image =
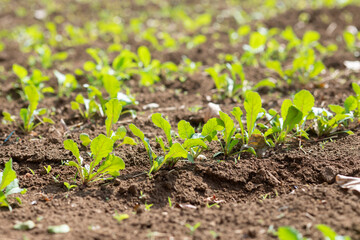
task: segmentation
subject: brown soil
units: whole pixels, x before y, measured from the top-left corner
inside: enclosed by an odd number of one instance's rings
[[[218,239],[277,239],[267,231],[286,225],[294,226],[307,237],[320,240],[322,235],[315,229],[316,224],[327,224],[340,234],[351,236],[355,240],[360,238],[360,204],[358,195],[340,189],[334,182],[337,174],[360,177],[360,132],[356,125],[352,136],[337,136],[331,139],[314,139],[302,143],[302,148],[286,146],[269,150],[265,158],[256,158],[244,154],[236,164],[233,160],[221,161],[212,155],[221,148],[214,143],[211,151],[205,152],[207,160],[192,164],[181,162],[172,170],[162,170],[150,178],[143,172],[149,170],[149,161],[142,145],[117,149],[116,154],[125,160],[126,168],[117,179],[67,191],[62,182],[72,182],[75,170],[64,165],[64,161],[72,159],[72,155],[62,147],[65,139],[79,140],[79,133],[87,133],[92,137],[105,132],[104,119],[89,123],[83,123],[80,117],[71,110],[70,103],[76,94],[69,98],[58,99],[50,94],[39,107],[56,107],[56,114],[52,117],[55,122],[53,126],[40,126],[36,131],[36,136],[26,135],[17,127],[5,125],[0,126],[0,140],[4,140],[14,129],[15,132],[8,142],[0,146],[0,163],[4,164],[11,157],[21,185],[29,191],[21,197],[22,205],[13,204],[12,213],[5,209],[0,210],[0,239],[21,239],[25,236],[32,239],[211,239],[216,232]],[[149,139],[163,133],[153,125],[148,117],[154,112],[160,112],[167,116],[174,129],[180,119],[197,119],[202,112],[192,113],[188,109],[195,106],[206,107],[208,102],[207,97],[213,95],[214,86],[210,78],[201,72],[189,77],[186,83],[162,81],[152,89],[139,88],[133,79],[128,83],[139,104],[137,118],[133,121],[128,115],[121,119],[118,126],[134,122]],[[291,24],[300,37],[308,29],[320,31],[323,42],[332,42],[350,23],[360,29],[359,7],[350,6],[343,9],[291,10],[264,22],[265,26],[283,28]],[[339,41],[339,52],[326,60],[326,66],[340,72],[336,74],[328,72],[324,78],[324,89],[305,85],[315,96],[317,106],[325,106],[329,104],[342,104],[345,98],[352,94],[351,83],[359,79],[360,75],[344,69],[343,60],[356,60]],[[3,81],[0,93],[0,112],[7,111],[15,115],[26,103],[22,102],[12,84],[17,79],[10,73],[12,63],[27,64],[15,43],[0,53],[0,61],[7,71],[7,82]],[[262,96],[265,108],[280,109],[281,101],[295,93],[290,89],[277,89],[271,92],[266,90]],[[218,53],[201,52],[212,47],[210,42],[186,53],[193,60],[202,61],[204,65],[211,65]],[[70,60],[74,67],[80,67],[89,57],[84,53],[87,46],[74,47]],[[256,82],[271,74],[262,68],[246,68],[246,75],[252,81]],[[27,232],[12,230],[15,221],[33,220],[37,227]],[[66,224],[72,228],[68,234],[49,235],[46,230],[48,226]],[[180,62],[182,51],[172,53],[154,53],[155,58]],[[225,112],[241,104],[229,100],[217,101]],[[17,19],[15,14],[5,13],[0,15],[0,26],[5,26],[10,19]],[[304,12],[310,15],[309,22],[302,27],[298,22],[298,16]],[[112,217],[115,212],[128,214],[130,218],[119,223]],[[68,133],[61,123],[61,118],[68,126],[82,123],[76,129]],[[194,225],[200,221],[200,226],[192,236],[185,224]],[[152,110],[142,110],[148,103],[159,103],[159,108]],[[333,21],[337,24],[336,30],[326,35],[326,30]],[[341,16],[345,13],[352,14],[353,22],[347,23]],[[44,168],[47,164],[52,166],[51,172],[47,175]],[[224,201],[210,208],[214,199]],[[145,204],[153,204],[150,211],[145,211]],[[50,79],[50,85],[56,87],[56,79]],[[86,157],[86,148],[81,147],[81,154]],[[322,22],[321,16],[327,16],[327,23]],[[96,42],[96,46],[107,46],[102,42]],[[173,207],[169,208],[168,197],[170,197]],[[232,52],[234,48],[230,47],[223,52]],[[6,100],[9,93],[14,101]],[[23,19],[19,24],[25,24],[27,20]],[[31,175],[29,168],[36,173]],[[133,43],[136,47],[142,43]]]

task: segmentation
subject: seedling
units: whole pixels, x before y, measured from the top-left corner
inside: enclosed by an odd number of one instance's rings
[[[100,104],[96,102],[94,98],[90,98],[88,99],[84,98],[82,94],[78,94],[75,99],[76,100],[71,102],[71,107],[73,110],[77,110],[84,119],[90,119],[98,112],[101,114],[99,115],[103,115],[103,112]],[[85,107],[81,107],[82,104]]]
[[[26,189],[21,189],[19,186],[19,182],[17,178],[16,173],[12,168],[12,160],[10,157],[10,159],[5,165],[3,172],[0,172],[0,207],[8,207],[9,210],[12,211],[12,208],[9,202],[9,199],[12,198],[16,199],[19,204],[21,204],[21,200],[19,197],[15,197],[9,196],[13,194],[19,193],[23,194],[26,193]]]
[[[333,229],[326,225],[322,224],[318,224],[317,226],[316,224],[316,228],[322,233],[325,238],[325,239],[334,240],[350,240],[352,239],[348,236],[341,236],[336,233]]]
[[[281,240],[287,240],[291,239],[298,240],[307,240],[307,239],[302,237],[301,233],[300,233],[295,229],[291,227],[279,227],[278,230],[277,235],[278,233],[278,239]]]
[[[57,71],[54,71],[54,74],[57,79],[58,83],[58,97],[63,97],[61,96],[65,95],[68,97],[73,90],[77,88],[78,84],[76,79],[74,75],[70,74],[67,74],[65,75]]]
[[[43,68],[47,69],[53,66],[53,62],[58,61],[62,61],[66,60],[68,56],[67,52],[63,52],[53,53],[50,48],[49,46],[44,44],[44,45],[39,46],[35,49],[38,55],[38,60],[41,64]]]
[[[140,194],[139,199],[142,199],[146,197],[146,194],[143,193],[143,191],[140,191]]]
[[[168,199],[169,207],[172,208],[172,202],[170,197],[168,197]]]
[[[265,80],[261,81],[252,88],[246,79],[245,80],[245,75],[243,71],[243,66],[239,63],[228,63],[224,66],[229,70],[230,74],[226,73],[222,74],[220,73],[225,67],[221,65],[215,65],[214,67],[208,68],[205,70],[212,78],[218,91],[220,94],[222,99],[226,97],[238,97],[244,95],[247,90],[251,89],[255,90],[257,88],[262,86],[275,87],[274,83],[269,80]]]
[[[153,204],[149,204],[145,203],[145,209],[146,211],[150,211],[152,206],[153,206]]]
[[[330,136],[339,133],[344,132],[349,134],[353,134],[353,132],[351,131],[337,131],[339,126],[341,126],[346,120],[350,120],[352,118],[346,114],[336,114],[335,116],[330,112],[327,110],[323,108],[317,108],[313,107],[311,115],[313,116],[314,122],[313,128],[314,132],[318,135],[318,137],[326,136]]]
[[[296,82],[303,84],[305,84],[314,79],[325,69],[325,65],[320,60],[316,61],[314,49],[309,49],[308,51],[304,52],[298,57],[293,60],[291,69],[283,70],[283,69],[279,61],[269,61],[265,64],[268,68],[273,70],[278,73],[281,78],[289,85],[293,84]]]
[[[287,226],[283,227],[279,227],[277,233],[274,234],[277,234],[279,240],[287,240],[291,239],[296,240],[307,240],[309,239],[303,237],[302,234],[292,227]],[[339,235],[329,227],[323,224],[318,224],[320,225],[316,225],[316,228],[322,233],[324,238],[327,240],[351,240],[351,238],[347,236],[341,236]]]
[[[23,67],[17,64],[13,64],[12,69],[19,79],[22,90],[24,91],[25,87],[28,86],[34,86],[37,90],[39,94],[39,98],[43,98],[43,93],[50,92],[54,92],[54,89],[50,87],[45,87],[45,86],[44,82],[48,81],[49,77],[48,76],[44,76],[42,72],[38,69],[34,69],[31,76],[29,74],[28,76],[28,71]],[[24,98],[28,99],[26,95],[25,97],[21,91],[20,94]]]
[[[32,173],[30,174],[35,175],[35,173],[31,168],[27,167],[27,169]]]
[[[53,120],[49,118],[45,117],[42,118],[42,120],[38,117],[47,113],[47,109],[37,109],[38,104],[39,100],[39,95],[35,87],[31,85],[32,86],[26,86],[24,90],[27,97],[29,101],[29,105],[27,109],[26,108],[22,108],[19,113],[21,118],[23,122],[23,125],[19,127],[21,127],[23,131],[27,133],[32,131],[33,130],[38,126],[44,123],[47,123],[54,124]],[[40,122],[36,124],[35,125],[34,119],[35,121],[35,116]],[[10,117],[10,118],[11,119],[7,118],[8,121],[13,118]],[[4,114],[8,115],[10,114],[6,113]]]
[[[73,188],[77,187],[77,185],[72,185],[67,182],[64,182],[64,185],[67,189],[69,191]]]
[[[193,226],[189,224],[185,224],[186,227],[190,230],[190,234],[193,235],[197,229],[198,228],[200,227],[201,223],[199,222],[194,225]]]
[[[58,178],[60,177],[60,174],[55,175],[57,176],[52,176],[54,180],[55,183],[58,183],[59,182]]]
[[[203,135],[197,134],[196,134],[194,129],[189,122],[185,121],[186,120],[181,120],[178,124],[178,133],[180,138],[184,140],[184,142],[182,145],[184,149],[188,151],[188,160],[193,163],[204,150],[208,149],[208,147],[204,141],[205,137]]]
[[[6,124],[4,125],[10,124],[14,122],[15,122],[16,117],[7,112],[3,111],[2,115],[3,114],[2,124]]]
[[[217,239],[219,236],[220,235],[216,232],[212,230],[209,231],[209,232],[213,239]]]
[[[50,165],[46,166],[44,166],[45,169],[47,174],[49,174],[51,170],[52,169]]]
[[[90,145],[92,161],[88,164],[83,164],[83,159],[80,155],[79,150],[77,144],[73,140],[69,139],[64,141],[64,148],[72,152],[75,157],[76,157],[77,161],[71,161],[66,164],[69,166],[76,167],[78,175],[82,184],[86,185],[91,182],[102,180],[105,175],[110,175],[113,177],[119,176],[119,170],[126,168],[125,167],[125,162],[120,158],[110,153],[113,151],[114,140],[101,134],[91,141]],[[95,169],[100,163],[100,165],[95,171]]]
[[[150,86],[159,81],[160,79],[158,75],[159,75],[160,71],[160,66],[161,64],[159,60],[151,60],[151,54],[147,47],[143,46],[138,47],[139,70],[139,74],[141,78],[140,81],[140,85],[145,86]]]
[[[174,143],[171,134],[171,125],[167,120],[162,117],[160,113],[154,113],[151,118],[155,125],[163,130],[165,134],[168,146],[167,147],[161,137],[156,137],[156,142],[160,145],[164,155],[162,156],[157,156],[153,151],[150,145],[149,139],[145,137],[144,133],[133,124],[130,124],[129,127],[133,134],[139,138],[143,143],[148,154],[150,161],[151,168],[148,174],[158,171],[164,164],[168,165],[170,168],[174,167],[180,158],[186,158],[188,155],[188,153],[180,143]]]
[[[117,220],[118,222],[119,223],[120,223],[124,220],[129,218],[129,215],[127,214],[120,214],[115,211],[115,215],[114,213],[113,218]]]
[[[357,35],[354,33],[346,30],[343,32],[343,36],[346,46],[347,50],[353,53],[355,57],[356,57],[360,56],[360,52],[359,51],[360,49],[357,43],[357,41],[360,41],[360,32],[357,33]]]

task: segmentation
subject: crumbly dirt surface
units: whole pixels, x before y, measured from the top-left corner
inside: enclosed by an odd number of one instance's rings
[[[71,110],[70,103],[78,93],[73,93],[68,97],[57,98],[49,93],[39,106],[53,108],[55,125],[40,125],[34,134],[26,135],[18,127],[11,125],[0,125],[0,143],[4,141],[11,132],[15,131],[9,140],[0,146],[0,167],[11,157],[21,186],[27,189],[27,193],[21,196],[22,204],[13,203],[13,211],[9,212],[5,207],[0,210],[0,239],[103,239],[277,239],[268,231],[282,226],[293,226],[310,239],[322,239],[315,226],[319,224],[326,224],[342,235],[348,235],[355,239],[360,239],[360,206],[359,195],[341,189],[334,181],[337,174],[360,177],[360,130],[355,122],[352,128],[354,136],[338,135],[330,139],[318,139],[314,137],[309,140],[268,150],[264,158],[258,158],[245,154],[236,162],[232,159],[225,160],[213,156],[221,147],[213,142],[210,150],[204,153],[206,159],[192,164],[182,161],[172,170],[161,170],[150,178],[145,173],[150,165],[143,145],[121,147],[114,152],[125,160],[126,167],[116,179],[67,190],[62,182],[71,182],[75,175],[75,169],[65,166],[64,162],[73,158],[70,152],[63,148],[63,140],[72,139],[79,143],[79,133],[86,133],[93,137],[105,132],[104,119],[98,118],[90,122],[84,122],[78,114]],[[349,6],[342,8],[307,10],[290,10],[261,22],[263,26],[283,29],[290,24],[300,37],[307,29],[319,31],[323,43],[337,42],[339,49],[335,54],[324,61],[329,70],[325,75],[320,88],[316,83],[302,86],[314,95],[317,107],[343,103],[346,97],[352,94],[351,83],[359,80],[360,74],[344,68],[343,60],[360,60],[345,50],[345,44],[337,40],[347,26],[352,25],[360,29],[360,7]],[[149,118],[153,112],[159,112],[167,116],[174,129],[182,118],[197,126],[201,122],[203,109],[196,113],[189,111],[191,107],[206,108],[215,88],[211,78],[202,72],[189,76],[186,82],[162,80],[151,88],[139,87],[135,78],[127,83],[139,104],[133,108],[139,112],[134,120],[125,114],[116,126],[134,123],[151,139],[163,133],[155,127]],[[0,112],[7,111],[14,115],[27,104],[20,97],[14,84],[16,77],[11,71],[12,63],[26,65],[26,55],[20,51],[17,43],[4,40],[7,47],[0,54],[0,63],[4,68],[0,94]],[[216,62],[218,53],[231,53],[243,51],[241,45],[228,46],[227,34],[220,32],[219,42],[223,40],[225,48],[215,49],[211,41],[191,50],[185,49],[167,53],[154,51],[153,56],[161,61],[171,61],[179,63],[183,54],[195,61],[202,61],[204,66],[210,66]],[[297,89],[282,86],[270,91],[265,88],[261,93],[264,108],[280,109],[282,100],[291,97]],[[6,8],[0,15],[0,28],[12,28],[22,24],[30,25],[39,21],[29,17],[20,18]],[[78,46],[72,48],[64,71],[72,71],[90,58],[85,51],[88,46]],[[274,74],[262,68],[246,67],[245,72],[249,81],[256,82]],[[81,19],[73,23],[80,24],[97,15],[89,5],[80,3],[78,11],[87,9],[90,15],[66,16],[70,19]],[[71,229],[70,233],[50,235],[46,232],[49,225],[68,224]],[[13,226],[16,222],[30,220],[36,222],[36,228],[26,232],[14,230]],[[243,104],[232,100],[213,100],[226,112]],[[115,212],[129,215],[129,218],[119,223],[113,218]],[[299,16],[305,12],[309,17],[307,24],[299,23]],[[143,44],[130,38],[128,44],[134,49]],[[104,48],[109,44],[99,40],[89,45]],[[186,224],[195,225],[200,222],[200,227],[192,234]],[[152,102],[160,106],[152,110],[143,108]],[[48,84],[56,89],[56,80],[52,77]],[[85,157],[88,149],[81,147],[79,152]],[[50,164],[53,168],[48,175],[44,168]],[[141,10],[134,6],[129,6],[133,13]],[[56,11],[48,18],[53,18],[62,13]],[[328,26],[334,23],[336,27],[330,31]],[[144,206],[153,204],[149,212]],[[231,20],[228,27],[237,27]],[[19,5],[19,1],[14,1],[14,8]],[[218,199],[220,204],[211,205]],[[53,68],[44,72],[51,74]],[[168,205],[171,198],[172,208]],[[60,122],[64,121],[68,129]],[[54,69],[60,66],[55,63]]]

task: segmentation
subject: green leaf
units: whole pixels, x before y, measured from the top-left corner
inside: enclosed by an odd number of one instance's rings
[[[27,130],[28,120],[29,122],[28,110],[24,108],[22,108],[19,113],[20,117],[22,120],[23,121],[25,130]]]
[[[82,158],[81,160],[80,155],[78,147],[76,143],[71,139],[68,139],[63,142],[63,144],[65,149],[71,151],[72,153],[77,159],[81,166],[82,162]]]
[[[253,88],[253,89],[257,89],[261,87],[275,88],[276,86],[276,85],[272,80],[268,79],[263,79],[265,80],[262,80],[256,84]]]
[[[285,99],[282,104],[281,109],[281,115],[283,119],[287,119],[286,118],[288,112],[288,109],[293,105],[292,101],[288,99]]]
[[[344,103],[345,111],[346,113],[350,113],[348,112],[355,110],[357,107],[357,100],[354,96],[350,96],[348,97],[347,97]]]
[[[294,106],[290,106],[287,113],[286,118],[283,124],[283,128],[281,128],[287,132],[291,131],[295,126],[295,125],[300,123],[302,119],[303,115],[301,111],[299,109]]]
[[[257,119],[257,117],[260,112],[262,108],[261,98],[259,94],[255,92],[249,91],[246,94],[245,98],[244,107],[246,111],[247,126],[248,136],[249,137],[250,137],[255,128],[255,124]]]
[[[24,91],[29,101],[30,105],[29,104],[29,109],[31,114],[36,110],[38,103],[40,97],[38,92],[35,86],[31,85],[25,87]]]
[[[201,135],[205,137],[210,142],[215,139],[218,131],[221,131],[225,128],[219,124],[220,119],[214,118],[211,119],[209,119],[204,126],[203,126]]]
[[[16,173],[12,168],[12,158],[10,158],[10,159],[6,164],[5,162],[5,167],[3,172],[1,174],[1,180],[0,187],[0,191],[4,190],[8,185],[16,179]]]
[[[143,63],[144,67],[146,67],[150,64],[151,60],[151,56],[150,52],[147,47],[144,46],[140,46],[138,49],[138,55],[141,62]]]
[[[354,47],[356,40],[356,38],[352,33],[348,31],[344,31],[343,36],[343,37],[348,48],[351,49]]]
[[[13,64],[12,68],[14,73],[18,76],[20,80],[21,80],[27,76],[28,74],[27,70],[23,67],[17,64]]]
[[[307,116],[308,114],[311,110],[314,105],[315,101],[314,97],[313,96],[309,91],[305,90],[302,90],[296,94],[295,95],[294,100],[294,104],[303,114],[303,116]]]
[[[74,110],[79,110],[80,108],[80,106],[78,102],[72,101],[71,102],[71,109]]]
[[[185,140],[186,139],[190,139],[195,132],[194,128],[192,127],[190,123],[184,120],[181,120],[178,124],[178,133],[181,138]]]
[[[357,97],[360,97],[360,87],[357,83],[353,82],[352,85],[352,87],[354,91],[355,92]]]
[[[51,118],[43,117],[42,120],[45,124],[46,123],[55,124],[55,123]]]
[[[266,43],[266,36],[265,36],[258,32],[253,32],[250,36],[249,44],[252,49],[256,49],[262,46]]]
[[[318,61],[314,63],[313,68],[309,76],[309,78],[313,78],[317,76],[325,69],[325,65],[320,61]]]
[[[320,225],[316,225],[316,228],[320,231],[322,232],[323,236],[328,238],[328,240],[336,240],[337,234],[337,233],[328,226],[323,224],[318,224]]]
[[[183,146],[183,148],[188,150],[193,147],[200,146],[204,148],[205,149],[207,149],[207,145],[206,144],[203,140],[199,139],[189,139],[185,140],[185,141],[182,146]]]
[[[142,131],[133,124],[131,124],[130,123],[129,128],[132,132],[132,133],[143,141],[144,141],[145,136],[144,135]]]
[[[77,185],[72,185],[67,182],[64,182],[64,184],[68,190],[72,190],[70,189],[77,187]]]
[[[235,131],[236,130],[234,126],[235,126],[233,120],[226,114],[221,111],[219,112],[220,118],[223,122],[225,130],[224,133],[224,139],[227,145],[231,142],[231,138],[232,138]]]
[[[45,87],[41,89],[41,92],[44,93],[53,93],[56,91],[51,87]]]
[[[307,46],[312,43],[318,41],[320,38],[320,34],[318,32],[314,31],[307,31],[304,35],[302,40],[304,45]]]
[[[115,133],[115,134],[113,133],[111,137],[114,141],[115,141],[125,138],[127,131],[125,127],[124,126],[120,126]]]
[[[79,137],[83,146],[88,146],[91,142],[91,140],[88,134],[84,133],[81,133]]]
[[[66,224],[62,224],[62,225],[53,226],[49,226],[47,229],[48,232],[53,234],[64,233],[68,233],[70,231],[70,227]]]
[[[267,61],[266,63],[266,67],[270,69],[275,71],[277,73],[283,78],[285,77],[284,73],[282,69],[281,63],[278,61]]]
[[[239,124],[241,132],[241,137],[244,144],[245,144],[244,134],[245,132],[244,127],[242,121],[243,112],[242,111],[239,107],[234,107],[232,112],[231,112],[232,114],[235,118]]]
[[[338,105],[330,105],[332,104],[328,105],[329,109],[336,114],[344,114],[345,112],[345,108],[342,107]]]
[[[171,148],[172,144],[171,131],[171,126],[169,122],[163,118],[161,114],[159,113],[156,113],[152,114],[151,118],[154,124],[158,127],[162,129],[165,133],[168,143]]]
[[[187,158],[187,151],[182,147],[180,143],[174,143],[171,147],[168,153],[165,157],[164,161],[165,161],[170,158],[170,159],[177,158]]]
[[[122,106],[119,100],[115,99],[110,99],[105,105],[106,108],[105,113],[107,117],[107,118],[105,122],[107,135],[109,138],[111,135],[111,129],[112,125],[116,123],[118,120],[120,116],[122,110]]]
[[[116,98],[117,94],[120,90],[121,82],[118,80],[113,76],[108,74],[104,74],[102,80],[102,81],[104,85],[105,90],[107,91],[110,96],[110,98]]]
[[[90,72],[94,70],[95,68],[96,70],[96,65],[95,63],[90,61],[86,61],[83,66],[84,70]]]
[[[10,113],[4,111],[2,112],[3,116],[3,120],[7,121],[8,122],[14,122],[15,121],[15,117],[10,114]]]
[[[115,213],[113,216],[113,218],[117,220],[119,223],[124,220],[129,218],[129,215],[127,214],[120,214],[116,212]]]
[[[122,141],[122,145],[126,144],[129,145],[136,145],[136,143],[133,138],[127,137],[125,137],[123,143]]]
[[[19,186],[19,181],[18,179],[14,179],[6,188],[5,195],[7,196],[13,194],[19,193],[23,194],[26,193],[27,190],[25,189],[21,189]]]
[[[103,162],[97,171],[97,173],[102,173],[102,174],[106,173],[110,173],[117,172],[120,170],[125,169],[125,164],[123,160],[119,157],[112,154],[110,154],[108,158]]]
[[[106,157],[112,152],[113,148],[113,144],[114,144],[113,140],[109,138],[102,134],[99,135],[99,136],[93,139],[90,146],[91,152],[95,161],[91,162],[91,169],[92,169],[99,164],[102,159]]]
[[[291,227],[279,227],[278,230],[278,236],[279,240],[303,240],[302,236],[298,231]]]

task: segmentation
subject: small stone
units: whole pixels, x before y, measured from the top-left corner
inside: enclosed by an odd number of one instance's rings
[[[321,169],[320,174],[321,178],[326,182],[330,184],[334,182],[335,180],[336,175],[333,169],[334,168],[328,167],[324,167],[326,168]]]
[[[128,188],[128,192],[133,195],[134,195],[134,196],[138,194],[138,191],[136,185],[132,185]]]

